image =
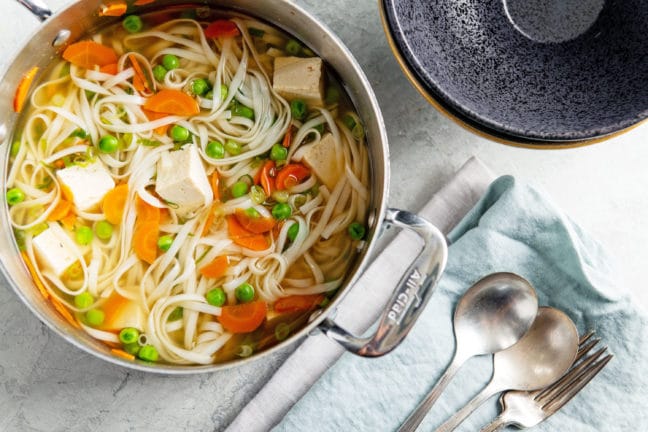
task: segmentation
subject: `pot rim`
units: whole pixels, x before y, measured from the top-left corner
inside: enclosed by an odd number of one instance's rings
[[[290,0],[272,0],[273,8],[285,8],[331,40],[330,45],[344,58],[358,82],[358,86],[352,89],[360,91],[368,106],[363,109],[366,113],[364,118],[365,124],[374,123],[376,127],[372,129],[367,128],[367,146],[372,147],[379,147],[383,157],[381,167],[376,166],[380,159],[373,156],[370,148],[370,157],[371,187],[375,190],[371,194],[369,228],[366,244],[338,293],[327,307],[318,311],[304,327],[276,345],[247,357],[206,365],[182,365],[162,363],[153,365],[139,360],[129,361],[110,354],[108,350],[102,351],[84,342],[72,332],[67,331],[49,315],[38,309],[19,287],[4,262],[0,258],[0,270],[13,290],[20,299],[40,321],[66,341],[87,353],[113,364],[139,371],[167,375],[188,375],[213,372],[245,365],[273,354],[311,335],[316,334],[318,325],[325,319],[334,315],[338,305],[353,287],[368,264],[376,245],[386,211],[389,188],[389,154],[388,139],[384,120],[376,97],[369,81],[356,59],[339,37],[325,24],[303,8],[295,4]],[[248,10],[243,6],[222,3],[215,1],[208,4],[194,0],[163,0],[161,6],[207,6],[213,9],[232,10],[258,18],[275,26],[292,35],[294,31],[285,24]],[[54,14],[42,25],[30,34],[29,41],[39,34],[45,26],[79,6],[84,0],[71,3]],[[27,46],[27,41],[15,54],[12,60],[2,72],[0,82],[4,82],[12,68]],[[137,12],[145,13],[151,11],[151,7],[143,7]],[[13,253],[19,254],[14,240],[11,245]],[[354,105],[358,107],[352,92],[347,91]],[[13,128],[7,132],[7,141],[12,136]],[[328,56],[322,53],[321,58],[326,61]],[[6,203],[4,210],[8,218],[8,209]],[[382,171],[382,176],[377,176],[375,171]],[[343,86],[347,87],[347,83],[342,81]],[[376,193],[377,187],[382,192]],[[6,178],[0,179],[4,183]],[[31,289],[37,289],[32,285]],[[331,67],[336,74],[335,68]]]

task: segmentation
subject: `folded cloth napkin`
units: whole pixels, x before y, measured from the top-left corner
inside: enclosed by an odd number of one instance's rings
[[[615,356],[602,372],[560,411],[537,427],[537,431],[648,431],[648,314],[634,304],[623,289],[600,246],[576,225],[541,192],[509,176],[495,180],[484,196],[452,232],[448,266],[437,291],[404,343],[389,355],[376,359],[365,359],[347,353],[317,381],[274,430],[279,431],[382,431],[395,430],[424,396],[449,363],[454,349],[451,315],[458,299],[472,283],[491,272],[512,271],[528,279],[537,290],[540,304],[554,306],[566,312],[575,321],[580,333],[593,329]],[[437,402],[422,425],[422,430],[433,430],[476,394],[490,378],[492,371],[492,356],[481,356],[466,363]],[[498,413],[497,398],[493,397],[459,427],[459,431],[477,431]]]
[[[317,334],[307,338],[285,362],[268,382],[241,412],[228,428],[228,432],[247,432],[266,431],[279,422],[286,413],[291,408],[344,352],[340,346],[322,334]],[[412,261],[419,248],[417,241],[410,233],[402,232],[379,254],[338,307],[336,321],[349,330],[358,333],[364,332],[378,317],[407,265]],[[446,233],[459,222],[481,197],[494,177],[476,158],[471,158],[441,190],[437,192],[420,213]],[[367,359],[365,365],[370,366],[373,360]]]

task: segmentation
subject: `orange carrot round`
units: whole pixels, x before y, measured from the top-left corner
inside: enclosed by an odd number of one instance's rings
[[[296,295],[280,298],[274,304],[273,308],[276,313],[287,313],[305,311],[313,308],[324,300],[325,296],[321,294],[315,294],[313,295]]]
[[[102,209],[107,221],[114,225],[121,223],[122,218],[128,195],[128,184],[121,184],[109,191],[104,197],[102,204]]]
[[[159,234],[159,223],[152,221],[137,222],[136,225],[133,236],[133,246],[136,256],[143,261],[152,264],[157,257],[157,242]]]
[[[204,276],[210,278],[218,278],[224,275],[228,267],[229,263],[229,258],[224,255],[217,257],[208,264],[200,269],[200,273]]]
[[[227,218],[228,226],[228,232],[230,237],[234,243],[245,248],[256,251],[266,250],[270,245],[265,235],[253,233],[245,229],[238,221],[235,216],[230,216]]]
[[[113,63],[117,63],[118,57],[113,49],[104,45],[88,40],[75,43],[67,47],[63,54],[64,59],[77,66],[92,70],[95,66],[105,66]]]
[[[237,26],[233,21],[227,20],[216,20],[210,24],[204,31],[206,37],[210,38],[227,37],[235,37],[240,35],[240,32]]]
[[[253,301],[253,302],[229,306],[223,306],[218,320],[225,329],[232,333],[245,333],[254,331],[262,324],[266,317],[267,311],[267,304],[263,301]]]
[[[277,173],[276,178],[276,189],[283,190],[296,185],[300,183],[306,178],[310,175],[310,170],[303,165],[299,164],[289,164],[284,167]]]
[[[257,217],[253,217],[249,215],[245,211],[241,209],[236,209],[235,216],[240,225],[247,230],[253,233],[258,234],[264,233],[270,231],[275,225],[275,220],[272,218],[263,217],[259,216]]]
[[[72,203],[64,199],[61,199],[50,213],[48,217],[48,221],[59,221],[65,217],[71,212],[73,208]]]
[[[145,109],[155,112],[181,116],[189,116],[199,114],[200,108],[196,100],[182,91],[176,90],[164,89],[147,99],[144,105]]]

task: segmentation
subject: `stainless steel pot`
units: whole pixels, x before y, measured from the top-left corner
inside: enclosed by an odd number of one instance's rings
[[[327,308],[300,331],[274,347],[254,354],[247,358],[206,366],[183,366],[126,361],[111,355],[109,348],[80,330],[74,328],[58,314],[50,304],[44,300],[32,281],[12,237],[6,204],[0,214],[0,240],[4,245],[0,250],[0,268],[14,291],[39,319],[73,345],[109,362],[142,371],[172,374],[182,374],[213,371],[242,364],[259,358],[298,340],[317,328],[353,353],[370,357],[383,355],[395,348],[407,334],[430,298],[446,264],[447,248],[443,234],[429,222],[409,212],[386,208],[389,178],[389,155],[385,127],[377,101],[366,77],[352,55],[339,39],[324,25],[304,10],[287,0],[203,0],[193,3],[186,0],[158,0],[151,4],[133,9],[136,14],[169,6],[173,6],[229,8],[263,19],[287,31],[308,45],[336,71],[352,99],[365,126],[371,161],[371,191],[372,195],[367,246],[349,274],[340,292]],[[381,229],[390,225],[415,231],[422,239],[424,244],[420,253],[401,279],[380,318],[379,324],[374,334],[367,337],[354,336],[336,324],[330,317],[345,294],[351,289],[368,262]],[[43,69],[56,57],[66,44],[113,22],[116,18],[97,16],[102,4],[102,0],[79,0],[53,16],[41,0],[16,0],[29,8],[44,23],[17,55],[0,83],[0,140],[5,142],[0,151],[0,156],[6,162],[0,166],[0,183],[4,189],[11,135],[18,116],[13,111],[10,102],[23,74],[35,65]]]

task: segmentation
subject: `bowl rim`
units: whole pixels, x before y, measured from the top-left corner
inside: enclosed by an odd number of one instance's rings
[[[389,47],[401,69],[412,86],[435,108],[446,117],[465,129],[479,136],[499,143],[516,147],[543,150],[557,150],[587,146],[603,142],[621,135],[648,122],[648,116],[620,129],[604,134],[595,134],[572,139],[537,138],[529,136],[522,136],[504,131],[478,121],[462,113],[446,100],[438,90],[430,86],[419,75],[415,66],[410,63],[408,56],[403,53],[401,46],[397,43],[392,24],[389,19],[388,7],[394,0],[377,0],[379,7],[381,22]]]

